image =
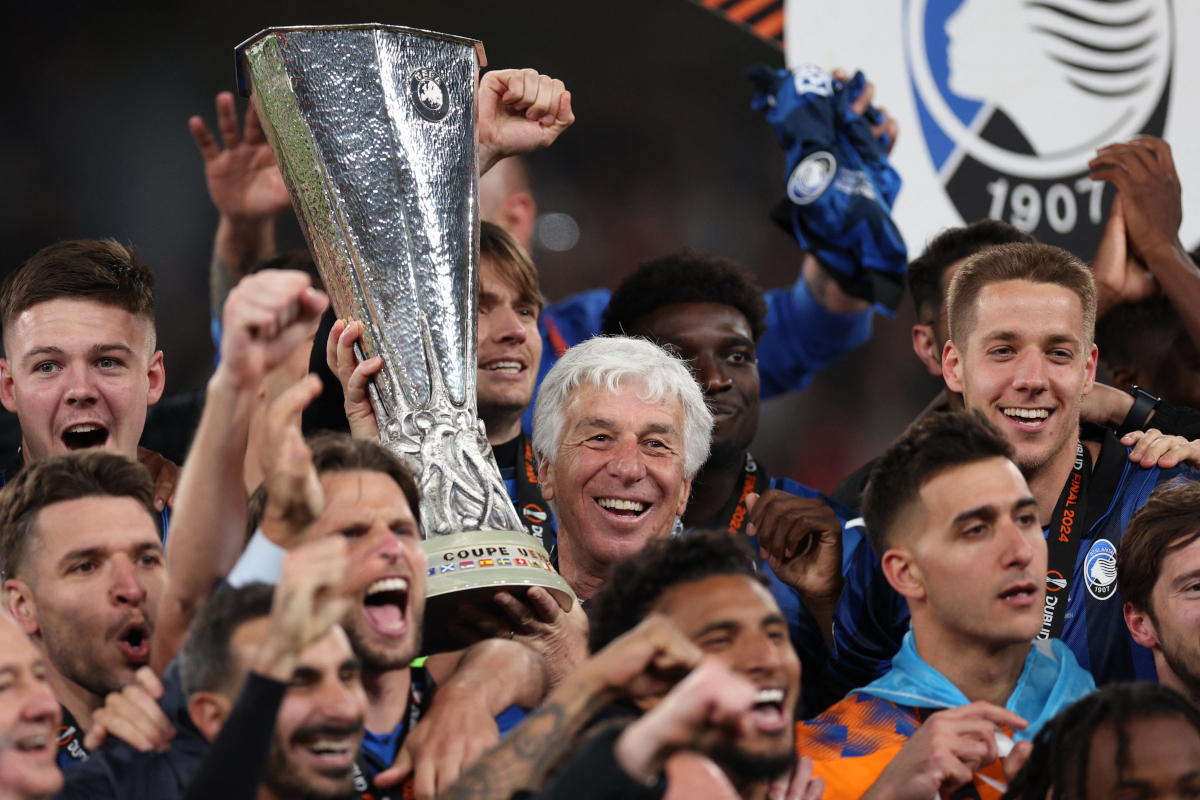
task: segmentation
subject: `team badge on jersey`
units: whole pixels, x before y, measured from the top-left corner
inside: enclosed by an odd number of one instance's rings
[[[1162,136],[1169,104],[1174,46],[1170,0],[1048,0],[1039,3],[1010,0],[906,0],[904,24],[906,60],[926,145],[945,191],[964,220],[1001,218],[1045,241],[1085,255],[1094,252],[1102,232],[1105,207],[1114,190],[1088,178],[1088,162],[1099,147],[1143,133]]]
[[[1084,567],[1085,579],[1089,593],[1098,600],[1108,599],[1115,592],[1117,575],[1116,552],[1112,544],[1106,539],[1098,539],[1092,544],[1085,558]]]

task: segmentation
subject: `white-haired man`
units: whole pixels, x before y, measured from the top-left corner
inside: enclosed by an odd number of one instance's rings
[[[713,420],[701,391],[684,362],[648,341],[623,337],[597,337],[569,349],[545,377],[535,405],[533,447],[539,459],[538,481],[559,522],[556,552],[558,570],[583,602],[594,595],[606,581],[611,569],[619,560],[641,549],[650,540],[669,536],[686,507],[693,477],[708,456]]]

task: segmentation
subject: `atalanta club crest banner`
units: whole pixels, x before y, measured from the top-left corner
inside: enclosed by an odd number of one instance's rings
[[[1165,138],[1172,146],[1184,193],[1183,243],[1190,248],[1200,242],[1200,50],[1193,40],[1200,36],[1200,2],[1161,0],[786,0],[785,39],[789,67],[810,63],[826,68],[862,69],[877,88],[875,102],[897,118],[902,130],[891,161],[905,181],[892,214],[915,256],[938,230],[987,217],[1002,219],[1089,260],[1095,252],[1114,189],[1089,179],[1087,163],[1099,147],[1145,133]]]

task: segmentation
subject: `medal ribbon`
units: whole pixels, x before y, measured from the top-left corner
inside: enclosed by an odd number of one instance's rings
[[[1053,512],[1047,537],[1048,563],[1043,625],[1038,635],[1039,639],[1060,638],[1067,606],[1074,574],[1074,569],[1081,542],[1088,535],[1087,506],[1087,490],[1092,471],[1091,457],[1080,441],[1077,445],[1077,455],[1071,472]]]

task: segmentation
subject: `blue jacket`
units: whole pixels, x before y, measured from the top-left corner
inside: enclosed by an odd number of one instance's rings
[[[793,286],[768,290],[764,295],[768,310],[765,320],[766,330],[757,348],[762,398],[804,388],[818,371],[869,339],[872,327],[872,316],[870,310],[855,314],[839,314],[827,310],[814,299],[802,275]],[[538,386],[557,361],[561,350],[591,338],[599,333],[603,314],[612,295],[608,289],[594,289],[575,294],[545,308],[538,322],[543,339],[543,352],[538,379]],[[533,402],[522,417],[525,430],[532,430]]]
[[[61,800],[155,800],[179,796],[210,750],[210,745],[191,720],[181,682],[177,658],[162,676],[164,694],[159,704],[170,721],[175,725],[176,734],[168,751],[141,753],[113,735],[85,761],[78,764],[65,773],[65,786],[55,797]]]
[[[801,600],[797,590],[779,580],[767,563],[759,561],[759,547],[757,537],[747,537],[747,545],[769,582],[769,588],[788,624],[789,637],[801,660],[802,668],[802,703],[810,714],[823,706],[820,696],[824,691],[820,683],[828,655],[823,636],[816,621]],[[843,568],[848,567],[859,543],[863,538],[862,519],[856,512],[832,500],[822,493],[786,477],[770,477],[769,488],[800,497],[821,499],[831,506],[843,527]],[[690,530],[712,527],[708,521]]]
[[[1181,476],[1198,481],[1200,474],[1186,466],[1144,469],[1128,460],[1129,450],[1109,431],[1088,427],[1083,434],[1085,439],[1097,438],[1102,444],[1088,489],[1089,514],[1092,502],[1104,510],[1081,541],[1070,586],[1076,588],[1068,598],[1061,639],[1070,649],[1081,667],[1089,671],[1099,686],[1115,681],[1158,680],[1151,652],[1132,640],[1124,620],[1122,598],[1114,589],[1100,599],[1088,589],[1088,565],[1098,559],[1113,557],[1128,522],[1157,486]],[[864,686],[887,673],[909,627],[908,606],[884,578],[879,561],[866,541],[862,541],[851,556],[845,572],[846,584],[835,615],[829,674],[844,690]]]

